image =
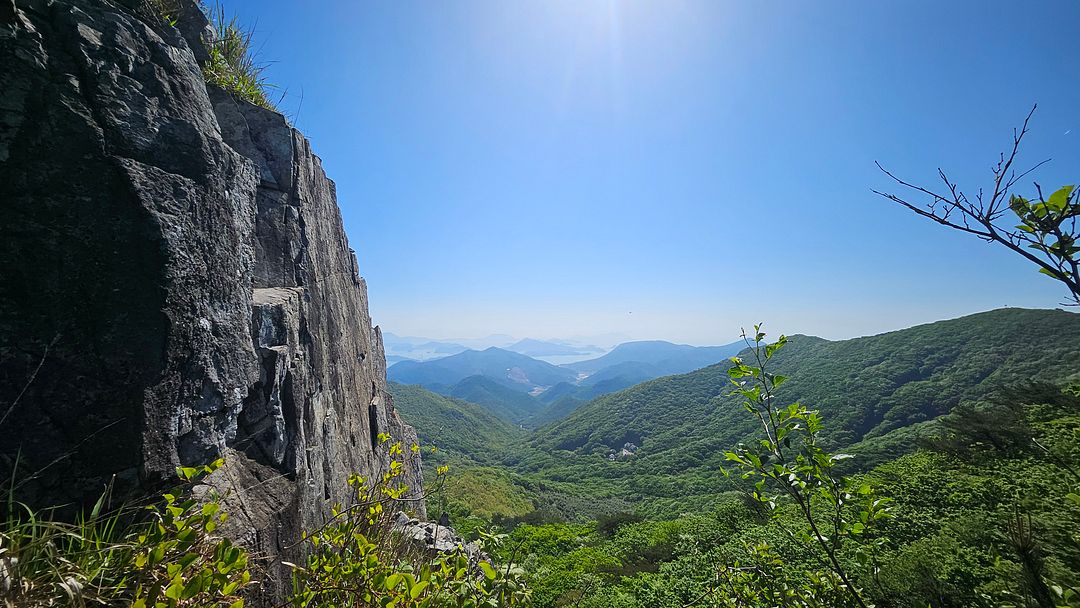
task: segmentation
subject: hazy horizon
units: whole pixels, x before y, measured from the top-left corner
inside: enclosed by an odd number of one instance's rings
[[[1075,77],[1075,60],[1053,26],[1080,21],[1080,3],[1060,1],[1023,5],[1001,1],[873,3],[583,2],[327,3],[316,10],[290,1],[227,0],[224,6],[254,25],[268,80],[287,92],[279,105],[308,136],[336,185],[345,227],[366,279],[374,321],[397,334],[444,338],[502,333],[532,337],[606,334],[696,344],[730,343],[740,328],[763,320],[772,333],[808,333],[831,339],[874,334],[1001,307],[1054,308],[1067,297],[1062,287],[1013,253],[933,224],[871,193],[871,188],[895,190],[874,161],[919,184],[934,184],[938,166],[971,192],[989,183],[991,166],[1035,102],[1039,104],[1019,160],[1023,166],[1054,159],[1021,184],[1023,193],[1073,182],[1080,159],[1080,83]]]
[[[650,341],[655,340],[695,346],[716,346],[729,344],[740,340],[739,328],[728,338],[720,337],[714,340],[690,339],[681,339],[658,335],[635,335],[628,333],[558,336],[533,335],[529,333],[515,334],[497,331],[484,335],[431,335],[422,333],[401,332],[376,323],[385,335],[389,334],[404,339],[417,338],[449,343],[455,343],[475,349],[491,346],[501,347],[526,339],[532,339],[550,342],[560,342],[580,346],[593,346],[608,349],[620,343],[636,341]],[[882,334],[940,321],[948,320],[1003,308],[1038,308],[1040,307],[1001,307],[918,321],[913,323],[848,335],[829,335],[796,329],[777,327],[775,323],[765,320],[765,330],[771,335],[776,336],[782,333],[789,335],[800,334],[813,336],[835,341]],[[1075,310],[1064,305],[1057,306],[1041,307],[1046,310],[1059,309],[1076,314],[1080,314],[1080,310]],[[466,343],[478,343],[485,346],[470,346]],[[749,330],[753,323],[743,325]]]

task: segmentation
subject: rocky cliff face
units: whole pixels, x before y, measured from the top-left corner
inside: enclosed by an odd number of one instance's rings
[[[333,187],[305,138],[276,113],[241,102],[204,85],[197,57],[203,50],[195,43],[204,24],[187,4],[181,31],[163,24],[153,11],[136,0],[0,0],[0,321],[0,477],[13,477],[20,497],[36,505],[84,502],[97,496],[111,478],[121,490],[145,489],[170,476],[175,467],[225,457],[227,465],[209,483],[228,490],[234,533],[249,546],[270,556],[287,554],[302,528],[320,523],[330,502],[347,500],[345,480],[350,473],[374,474],[388,462],[375,439],[380,432],[411,443],[416,434],[397,417],[386,386],[381,334],[371,326],[365,285],[343,230]],[[419,460],[410,463],[405,482],[419,495]]]

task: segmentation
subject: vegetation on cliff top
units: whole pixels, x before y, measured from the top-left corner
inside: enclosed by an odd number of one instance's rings
[[[201,10],[209,20],[213,33],[213,39],[203,38],[202,43],[210,58],[201,65],[206,83],[219,87],[240,99],[264,108],[278,111],[268,92],[273,88],[264,74],[266,65],[258,60],[253,46],[254,28],[244,26],[237,15],[227,16],[222,5],[218,2],[211,8],[206,6],[202,0],[193,0],[190,4],[176,0],[152,0],[152,4],[166,25],[176,26],[184,10]]]
[[[243,608],[250,587],[260,585],[267,566],[276,566],[234,544],[218,531],[227,521],[220,494],[196,491],[201,478],[224,465],[220,459],[206,466],[178,469],[180,484],[149,505],[109,509],[107,492],[90,511],[71,524],[10,501],[0,525],[0,602],[7,606],[99,606],[129,605],[135,608]],[[389,467],[368,477],[353,475],[348,482],[353,491],[351,503],[332,505],[325,524],[303,534],[303,564],[283,563],[293,570],[293,589],[286,603],[294,607],[325,606],[469,607],[529,605],[530,593],[522,580],[523,572],[511,563],[496,568],[481,550],[497,551],[502,537],[487,534],[477,548],[461,546],[433,555],[397,527],[394,517],[408,488],[400,483],[406,460],[419,451],[417,446],[406,447],[383,435],[378,446],[390,455]]]
[[[224,9],[219,3],[209,12],[214,32],[214,40],[205,44],[211,59],[203,65],[203,72],[207,83],[217,86],[248,102],[261,107],[276,111],[276,105],[270,100],[269,91],[272,87],[264,74],[266,65],[257,60],[252,44],[254,30],[243,26],[236,15],[226,17]]]

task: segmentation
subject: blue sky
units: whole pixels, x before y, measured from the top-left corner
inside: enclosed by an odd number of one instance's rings
[[[891,186],[874,166],[875,159],[914,181],[932,183],[939,165],[972,190],[989,182],[989,168],[1033,103],[1039,104],[1021,160],[1054,159],[1033,177],[1048,188],[1078,181],[1080,160],[1080,54],[1070,28],[1080,21],[1080,2],[708,2],[514,1],[413,2],[229,0],[225,7],[256,27],[257,44],[271,81],[288,90],[280,106],[308,136],[337,187],[345,225],[369,286],[373,319],[392,333],[440,338],[500,333],[541,338],[619,334],[703,344],[730,341],[741,327],[762,320],[775,331],[838,338],[875,333],[1002,306],[1056,307],[1066,291],[1002,248],[935,226],[869,192]]]

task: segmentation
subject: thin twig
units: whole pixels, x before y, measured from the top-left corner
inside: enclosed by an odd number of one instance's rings
[[[60,334],[56,334],[52,340],[45,347],[41,357],[37,365],[24,385],[19,393],[9,406],[5,412],[0,418],[0,426],[12,412],[35,380],[38,374],[45,362],[49,351],[60,339]]]

